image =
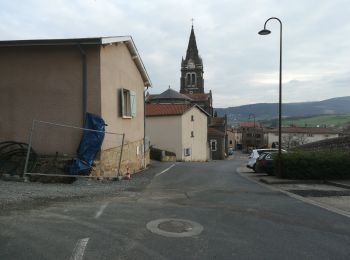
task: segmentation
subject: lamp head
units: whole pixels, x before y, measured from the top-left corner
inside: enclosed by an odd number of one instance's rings
[[[259,30],[258,34],[263,35],[267,35],[271,33],[271,31],[266,29],[264,29],[260,31]]]

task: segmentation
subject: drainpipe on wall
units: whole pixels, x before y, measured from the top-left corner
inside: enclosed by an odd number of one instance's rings
[[[146,86],[146,91],[145,89],[143,98],[144,108],[144,142],[143,146],[144,144],[143,151],[143,167],[146,168],[146,138],[145,140],[146,134],[146,105],[145,101],[146,99],[146,94],[148,90],[149,86]]]
[[[87,68],[86,53],[82,48],[80,44],[79,43],[78,47],[80,51],[82,60],[82,100],[83,118],[83,128],[85,124],[85,118],[87,110]]]

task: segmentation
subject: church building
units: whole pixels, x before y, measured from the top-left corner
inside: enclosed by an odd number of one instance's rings
[[[213,102],[211,89],[208,94],[205,92],[204,85],[204,80],[203,76],[204,72],[203,61],[199,53],[197,46],[193,25],[192,26],[185,59],[182,56],[181,66],[180,93],[189,97],[192,103],[196,104],[206,111],[210,116],[208,120],[208,141],[210,145],[211,159],[217,160],[224,159],[228,149],[226,132],[227,124],[227,120],[226,116],[221,118],[219,117],[214,117],[214,110],[212,104]]]
[[[207,94],[205,91],[203,73],[204,75],[203,61],[199,54],[196,41],[193,25],[192,26],[191,31],[186,54],[185,59],[182,56],[181,66],[180,93],[170,88],[164,92],[158,95],[148,95],[146,98],[146,104],[179,104],[179,103],[196,105],[204,111],[205,111],[208,116],[208,130],[207,128],[208,138],[209,158],[215,160],[220,160],[224,159],[228,149],[228,141],[226,133],[227,123],[227,117],[216,117],[214,114],[212,95],[211,89]]]

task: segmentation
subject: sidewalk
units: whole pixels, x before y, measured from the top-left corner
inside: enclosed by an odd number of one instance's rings
[[[333,180],[329,181],[315,180],[296,180],[280,179],[274,176],[271,176],[264,173],[256,173],[242,165],[238,170],[241,176],[263,184],[275,190],[278,190],[290,196],[308,203],[313,204],[334,212],[350,217],[350,180]]]

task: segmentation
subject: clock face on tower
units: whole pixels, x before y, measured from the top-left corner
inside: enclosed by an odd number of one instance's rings
[[[189,60],[188,63],[189,64],[187,64],[189,69],[194,69],[195,67],[195,65],[193,61],[191,60]]]

